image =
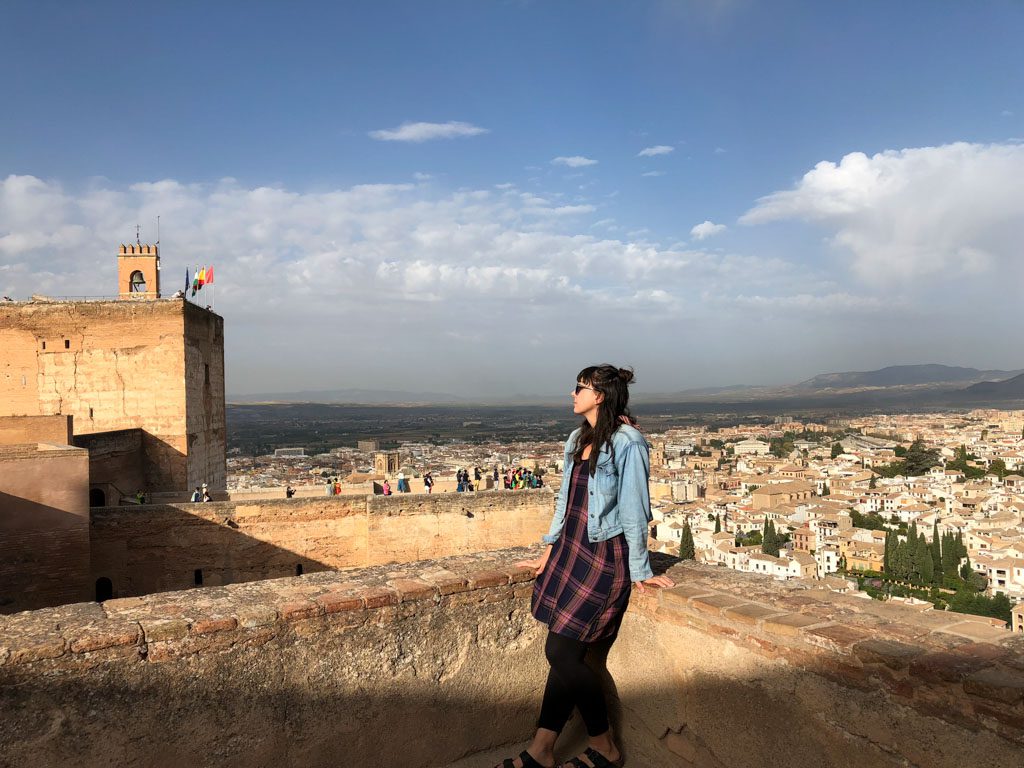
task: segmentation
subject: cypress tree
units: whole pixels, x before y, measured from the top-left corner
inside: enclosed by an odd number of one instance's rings
[[[920,585],[925,586],[933,582],[935,571],[931,552],[929,546],[923,533],[920,533],[918,541],[918,561]]]
[[[773,521],[766,521],[765,530],[762,546],[762,552],[773,556],[778,557],[780,550],[780,544],[777,532],[774,525]]]
[[[930,551],[932,562],[932,581],[936,584],[940,584],[942,580],[943,568],[941,553],[941,547],[939,535],[937,529],[937,515],[933,525],[932,540],[930,546]]]
[[[715,518],[715,522],[714,533],[721,533],[721,522],[720,515],[716,513]]]
[[[884,548],[883,563],[883,572],[887,574],[891,573],[892,566],[891,561],[893,531],[886,529],[885,532]]]
[[[681,536],[681,541],[679,555],[682,560],[691,560],[695,559],[695,547],[691,528],[688,521],[684,525]]]

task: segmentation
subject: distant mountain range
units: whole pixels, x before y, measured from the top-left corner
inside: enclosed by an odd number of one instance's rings
[[[967,384],[983,381],[1000,381],[1024,372],[1024,371],[980,370],[972,368],[946,366],[937,364],[912,365],[892,366],[873,371],[833,373],[819,375],[794,385],[793,389],[804,390],[844,389],[863,387],[874,387],[911,386],[945,384]]]
[[[873,402],[917,401],[923,404],[1000,401],[1024,399],[1024,370],[984,370],[935,364],[891,366],[873,371],[853,371],[821,374],[796,384],[772,387],[751,385],[697,388],[671,393],[637,395],[637,399],[649,403],[687,402],[748,403],[763,401],[812,401],[822,405],[833,403],[837,405]],[[567,395],[518,395],[501,398],[468,398],[445,393],[360,389],[338,389],[228,396],[229,402],[240,404],[273,403],[335,403],[377,405],[466,405],[473,404],[516,405],[565,403]]]
[[[986,381],[973,384],[962,391],[965,396],[999,399],[1024,399],[1024,373],[1002,381]]]

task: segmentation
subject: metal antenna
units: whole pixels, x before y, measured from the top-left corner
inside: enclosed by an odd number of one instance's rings
[[[140,225],[137,224],[137,245],[141,245],[140,238]]]
[[[160,241],[160,215],[158,215],[157,218],[157,237],[156,244],[159,245]]]

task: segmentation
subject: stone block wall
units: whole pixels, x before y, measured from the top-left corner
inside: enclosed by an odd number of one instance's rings
[[[152,301],[20,302],[0,304],[0,415],[70,415],[78,435],[137,428],[143,430],[148,491],[181,491],[202,474],[212,487],[224,487],[223,320],[212,313],[181,300]]]
[[[41,444],[0,446],[0,614],[90,599],[90,558],[88,492],[88,454],[79,448]]]
[[[532,731],[547,669],[543,656],[544,629],[528,615],[533,574],[513,563],[537,551],[520,549],[406,564],[68,606],[0,618],[0,764],[50,766],[208,766],[298,768],[339,765],[468,768],[518,753]],[[797,768],[998,767],[1019,764],[1024,744],[1024,663],[1019,639],[957,616],[932,616],[881,604],[856,605],[806,584],[761,581],[754,576],[656,559],[656,571],[667,569],[680,586],[635,595],[616,643],[590,659],[605,679],[615,729],[629,764],[648,767],[750,768],[786,764]],[[566,760],[580,744],[579,719],[571,722],[557,756]]]
[[[57,445],[72,445],[73,427],[72,416],[62,415],[53,416],[0,416],[0,445],[7,445],[37,443],[49,443]]]
[[[110,579],[115,598],[197,586],[211,586],[296,575],[300,566],[303,573],[426,559],[535,543],[547,532],[553,510],[553,495],[550,490],[464,494],[325,497],[152,505],[93,509],[90,530],[93,580]]]

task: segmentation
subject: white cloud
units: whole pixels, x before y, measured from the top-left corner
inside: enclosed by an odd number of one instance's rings
[[[641,174],[642,177],[659,177],[665,175],[665,171],[649,171]]]
[[[690,231],[691,236],[699,240],[703,240],[725,231],[727,227],[721,224],[716,224],[706,219],[705,221],[693,227]]]
[[[425,181],[430,180],[434,177],[430,174],[421,172],[416,172],[413,174],[413,178],[418,181]]]
[[[445,123],[415,122],[407,122],[394,129],[384,129],[371,131],[368,135],[376,140],[387,141],[412,142],[417,143],[437,139],[448,139],[473,136],[488,133],[487,129],[466,122],[450,121]]]
[[[892,278],[910,279],[929,275],[946,278],[989,272],[997,268],[1020,270],[1020,234],[1024,229],[1024,146],[1013,144],[957,144],[881,152],[870,157],[858,152],[847,154],[838,164],[824,160],[808,171],[793,189],[776,192],[763,198],[740,219],[749,224],[793,219],[817,222],[832,232],[831,242],[840,254],[849,255],[851,268],[862,278],[881,281]]]
[[[550,163],[554,165],[561,165],[574,168],[596,165],[599,161],[582,156],[560,156],[554,158]]]
[[[668,154],[674,151],[674,147],[666,145],[658,145],[654,146],[648,147],[639,152],[637,156],[640,157],[650,157]]]

